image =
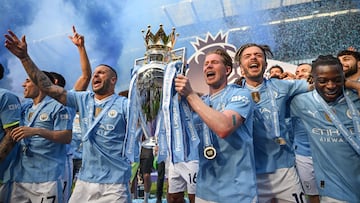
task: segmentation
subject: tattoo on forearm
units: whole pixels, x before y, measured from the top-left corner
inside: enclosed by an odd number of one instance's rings
[[[0,148],[0,163],[5,159],[12,149],[15,144],[15,142],[9,137],[11,136],[6,136],[5,136],[2,141],[1,139]]]
[[[66,90],[58,86],[54,85],[53,84],[50,79],[46,76],[46,74],[41,71],[31,59],[27,57],[27,58],[21,60],[22,63],[27,73],[32,81],[43,91],[50,96],[58,100],[60,100],[62,96],[66,95]]]
[[[236,115],[232,115],[233,126],[236,126]]]
[[[63,88],[56,88],[56,90],[50,95],[54,98],[57,99],[57,100],[61,98],[61,96],[65,94],[66,90]]]
[[[48,77],[43,73],[42,72],[38,72],[38,75],[37,75],[39,79],[38,78],[39,83],[38,85],[45,88],[49,88],[52,84],[52,83]]]
[[[48,88],[52,85],[51,80],[40,70],[38,68],[34,62],[29,58],[27,58],[20,61],[22,62],[24,67],[30,78],[36,85],[41,87]]]

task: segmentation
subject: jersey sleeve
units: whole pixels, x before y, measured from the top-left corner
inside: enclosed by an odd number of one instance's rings
[[[228,101],[228,104],[226,105],[225,110],[231,110],[236,112],[242,117],[245,119],[250,115],[251,115],[251,112],[250,111],[252,110],[253,106],[252,100],[251,100],[249,91],[245,89],[239,88],[232,94],[231,93]]]

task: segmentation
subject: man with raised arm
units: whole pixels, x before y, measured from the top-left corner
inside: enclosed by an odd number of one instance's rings
[[[67,160],[65,173],[64,178],[64,202],[68,202],[72,190],[72,186],[76,175],[76,177],[81,167],[82,157],[81,129],[78,114],[72,115],[76,113],[73,108],[69,108],[72,117],[74,117],[71,143],[67,145]],[[84,36],[80,34],[76,31],[75,26],[72,27],[73,35],[68,37],[77,48],[79,53],[80,60],[81,74],[74,85],[71,91],[85,91],[88,87],[88,85],[91,79],[91,68],[88,56],[85,47],[85,40]],[[54,84],[58,85],[64,88],[66,84],[66,80],[61,74],[54,72],[49,72],[54,78]]]
[[[104,64],[97,66],[92,77],[92,88],[93,92],[77,92],[67,91],[63,88],[52,84],[48,77],[39,70],[28,54],[26,41],[24,35],[20,40],[11,30],[5,35],[6,39],[5,44],[9,51],[19,58],[29,76],[39,87],[43,91],[63,104],[74,108],[78,111],[80,116],[83,139],[83,161],[81,170],[72,195],[69,202],[73,203],[94,201],[101,202],[119,201],[120,202],[131,202],[129,187],[129,183],[131,174],[129,161],[125,156],[123,152],[126,129],[126,122],[128,103],[126,98],[115,94],[115,86],[117,79],[117,73],[112,67]]]

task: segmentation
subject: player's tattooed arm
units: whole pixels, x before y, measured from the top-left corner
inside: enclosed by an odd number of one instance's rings
[[[8,29],[8,34],[5,34],[5,47],[22,62],[24,68],[27,73],[32,81],[43,91],[48,95],[54,98],[63,104],[66,104],[66,90],[58,86],[52,84],[50,79],[41,71],[39,69],[30,57],[27,51],[27,46],[25,34],[19,39],[14,32]]]
[[[12,129],[13,129],[19,125],[17,124],[13,126],[5,129],[5,135],[1,141],[0,142],[0,163],[4,160],[11,151],[13,148],[16,142],[12,139],[10,134],[11,134]]]
[[[39,70],[35,63],[32,61],[30,57],[26,57],[26,58],[21,59],[21,61],[23,65],[31,80],[43,91],[48,95],[52,97],[58,101],[63,104],[66,104],[66,93],[67,93],[65,89],[59,86],[53,84],[50,79],[46,76],[47,75],[40,70]]]

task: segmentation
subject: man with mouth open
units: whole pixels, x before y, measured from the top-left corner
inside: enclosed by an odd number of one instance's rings
[[[231,73],[233,64],[232,59],[224,49],[217,49],[207,53],[203,67],[204,78],[209,88],[209,95],[199,96],[192,88],[188,78],[183,75],[178,75],[175,81],[175,89],[188,103],[194,112],[194,119],[195,127],[200,138],[199,151],[199,170],[196,180],[196,187],[195,202],[203,203],[224,202],[257,202],[255,167],[253,149],[252,127],[253,121],[253,103],[251,100],[249,91],[234,84],[228,85],[227,78]]]
[[[97,66],[93,73],[92,80],[92,88],[93,92],[82,92],[68,91],[58,85],[53,85],[47,76],[39,70],[28,54],[26,41],[24,35],[20,40],[11,30],[5,36],[6,39],[5,44],[6,48],[18,58],[22,63],[27,73],[33,82],[44,92],[66,106],[73,107],[79,114],[81,123],[83,147],[83,161],[79,176],[69,202],[74,203],[95,201],[98,202],[131,202],[130,190],[128,185],[130,180],[131,172],[130,161],[124,156],[124,143],[126,131],[126,120],[128,112],[128,101],[125,97],[119,96],[114,93],[117,79],[117,73],[111,66],[103,64]]]
[[[290,99],[295,95],[306,92],[311,89],[305,80],[281,80],[272,78],[268,79],[264,78],[264,73],[267,66],[267,60],[268,54],[272,54],[268,46],[251,43],[241,46],[238,50],[235,57],[237,62],[239,62],[241,72],[244,79],[237,82],[242,88],[250,90],[252,98],[255,103],[254,120],[254,130],[253,132],[254,146],[259,202],[267,203],[274,201],[286,203],[291,202],[299,202],[303,195],[299,178],[294,167],[295,163],[295,156],[292,147],[292,143],[289,137],[289,128],[286,123],[287,113]]]
[[[360,198],[360,139],[359,118],[360,102],[358,93],[352,90],[344,89],[345,83],[345,78],[342,65],[338,59],[331,55],[320,56],[312,63],[312,73],[316,90],[294,97],[291,104],[291,113],[293,117],[302,119],[309,136],[310,143],[317,185],[319,192],[321,202],[359,202]],[[356,82],[346,80],[347,87],[355,87],[357,90]]]

